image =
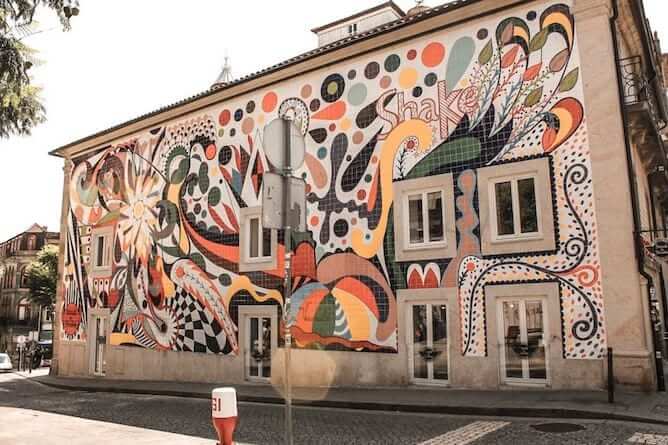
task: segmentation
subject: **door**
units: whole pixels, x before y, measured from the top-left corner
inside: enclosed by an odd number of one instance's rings
[[[245,357],[246,379],[253,381],[268,381],[271,376],[271,364],[273,339],[276,338],[272,331],[275,327],[272,318],[268,315],[250,315],[246,318],[245,335],[246,340],[245,351]]]
[[[522,299],[503,299],[499,301],[499,336],[502,340],[500,347],[501,367],[501,372],[503,380],[510,383],[532,383],[543,384],[547,382],[548,368],[546,349],[547,327],[544,301],[539,298],[524,298]]]
[[[409,369],[412,381],[416,383],[437,384],[448,383],[448,347],[447,324],[447,305],[432,303],[411,303],[409,307],[407,337],[409,341]]]
[[[91,370],[94,375],[104,375],[105,353],[108,317],[94,314],[91,316],[92,322],[92,333],[93,335],[91,339]]]

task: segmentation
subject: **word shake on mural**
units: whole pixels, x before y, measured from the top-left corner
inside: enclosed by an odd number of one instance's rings
[[[291,314],[293,338],[299,348],[393,353],[399,350],[397,292],[402,289],[456,288],[461,341],[457,349],[464,356],[486,356],[488,351],[485,287],[492,284],[558,283],[564,359],[600,358],[607,348],[588,140],[572,12],[567,4],[548,4],[514,17],[477,19],[475,25],[436,32],[297,77],[236,98],[99,149],[92,155],[72,161],[62,323],[63,339],[86,341],[88,313],[95,308],[107,308],[111,315],[111,344],[139,346],[150,349],[237,355],[240,306],[272,303],[282,312],[284,249],[294,248]],[[286,247],[281,233],[262,238],[261,249],[273,250],[275,262],[259,271],[244,268],[245,213],[261,205],[264,173],[276,170],[266,158],[263,129],[269,122],[290,114],[306,139],[305,164],[295,173],[306,180],[307,230]],[[488,253],[483,250],[481,176],[484,169],[533,159],[546,163],[552,211],[538,216],[541,223],[548,218],[555,242],[546,249],[515,253]],[[402,204],[395,187],[409,180],[450,174],[456,237],[447,241],[455,247],[454,254],[426,260],[396,260],[399,247],[394,219]]]

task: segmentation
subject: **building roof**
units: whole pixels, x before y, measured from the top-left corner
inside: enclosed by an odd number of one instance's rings
[[[0,246],[1,246],[18,238],[25,234],[30,233],[46,233],[47,237],[55,236],[59,237],[59,232],[49,232],[47,226],[42,226],[36,223],[34,223],[26,230],[15,235],[4,241],[0,241]]]
[[[200,93],[144,114],[122,123],[97,132],[64,145],[49,152],[50,155],[63,157],[67,149],[73,147],[149,118],[180,107],[239,85],[256,79],[316,57],[354,44],[360,41],[393,31],[436,16],[445,14],[465,6],[488,0],[453,0],[415,15],[405,15],[401,18],[387,23],[367,31],[354,34],[348,37],[317,48],[251,74],[246,75],[227,83],[219,88],[209,89]]]
[[[393,9],[400,17],[404,17],[406,14],[400,7],[390,0],[378,5],[356,13],[351,15],[312,29],[310,30],[314,33],[317,33],[325,29],[330,28],[335,26],[346,22],[383,9],[389,7]]]

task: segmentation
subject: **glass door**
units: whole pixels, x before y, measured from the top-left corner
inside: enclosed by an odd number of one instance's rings
[[[501,343],[500,347],[501,367],[503,380],[509,382],[532,383],[544,383],[547,381],[546,336],[545,323],[544,300],[527,298],[528,299],[504,299],[499,301],[499,322]]]
[[[246,337],[247,341],[246,348],[246,375],[249,380],[256,380],[265,381],[270,379],[271,375],[272,335],[272,319],[268,316],[249,316],[246,320]]]
[[[408,331],[409,343],[409,356],[411,380],[417,383],[448,383],[448,347],[447,324],[447,307],[441,304],[417,303],[409,306],[409,327]]]

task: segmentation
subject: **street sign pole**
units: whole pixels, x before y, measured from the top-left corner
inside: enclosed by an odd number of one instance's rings
[[[283,180],[285,192],[285,197],[283,207],[283,212],[285,224],[284,231],[285,259],[284,307],[283,313],[285,340],[285,370],[284,381],[285,403],[286,408],[285,417],[286,445],[293,445],[292,414],[292,400],[290,374],[291,343],[292,343],[289,319],[292,281],[291,276],[291,233],[292,231],[290,215],[291,195],[290,178],[292,177],[291,154],[291,130],[292,122],[287,119],[283,120],[285,140],[284,144],[285,148],[285,166],[283,170]]]
[[[292,344],[290,311],[292,287],[292,232],[306,231],[306,185],[304,180],[293,176],[293,172],[303,165],[305,153],[304,135],[295,125],[292,116],[285,116],[274,120],[265,127],[263,141],[267,158],[271,165],[276,169],[276,173],[266,171],[263,181],[262,212],[263,228],[284,230],[284,271],[283,312],[282,316],[284,339],[284,369],[283,388],[285,403],[285,444],[293,445],[291,366],[291,348]]]

